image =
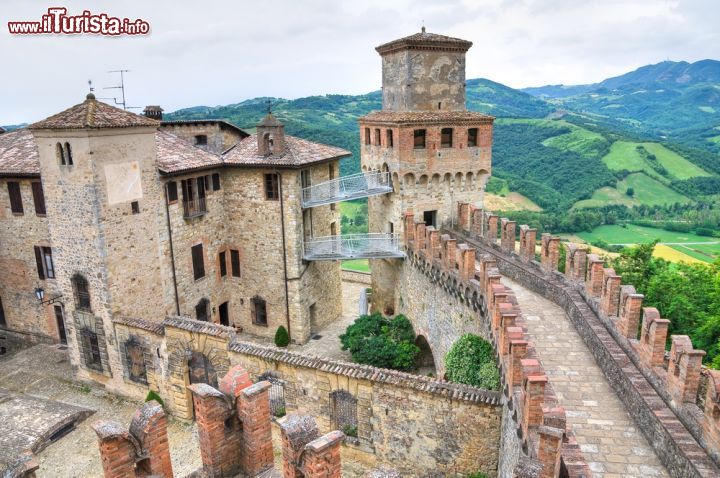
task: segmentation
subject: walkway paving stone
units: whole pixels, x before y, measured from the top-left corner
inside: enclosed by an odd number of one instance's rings
[[[528,331],[542,361],[561,405],[566,409],[567,418],[585,455],[595,478],[646,477],[664,477],[669,475],[609,384],[605,376],[561,307],[503,276],[503,283],[512,288],[515,293],[521,309],[526,317]]]

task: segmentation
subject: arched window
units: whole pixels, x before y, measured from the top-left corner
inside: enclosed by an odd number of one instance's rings
[[[331,421],[337,429],[342,430],[347,436],[358,437],[357,399],[351,394],[344,390],[336,390],[330,393],[331,410]]]
[[[70,144],[67,141],[65,144],[65,155],[64,153],[66,164],[69,165],[73,165],[73,160],[71,148]]]
[[[209,300],[205,298],[202,298],[195,307],[196,315],[196,319],[200,321],[208,321],[208,316]]]
[[[83,311],[91,311],[91,302],[88,282],[81,274],[76,274],[72,277],[71,281],[74,294],[75,304],[75,309]]]
[[[62,144],[58,142],[56,145],[56,154],[57,160],[60,165],[66,165],[66,162],[63,148]]]

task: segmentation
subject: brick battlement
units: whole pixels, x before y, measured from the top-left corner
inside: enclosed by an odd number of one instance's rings
[[[500,283],[500,273],[494,260],[488,254],[477,258],[476,249],[464,243],[458,243],[448,235],[414,220],[413,214],[405,213],[407,262],[422,271],[431,281],[457,297],[478,312],[489,328],[499,365],[504,391],[525,455],[513,472],[515,477],[554,477],[560,475],[561,468],[567,470],[568,476],[591,476],[590,471],[576,443],[567,422],[563,408],[558,406],[554,391],[535,348],[526,332],[525,320],[512,290]],[[483,218],[467,204],[462,204],[458,215],[459,223],[469,229],[474,218]],[[509,240],[515,238],[515,222],[502,220],[503,241],[500,247],[512,251]]]
[[[271,429],[271,415],[268,390],[271,384],[265,381],[253,384],[247,372],[239,365],[229,370],[220,383],[220,390],[203,383],[191,385],[199,437],[202,468],[191,475],[221,478],[241,476],[273,476],[315,478],[340,478],[340,445],[346,436],[337,430],[321,436],[312,417],[289,415],[281,421],[283,440],[283,457],[282,476],[275,471]],[[110,421],[98,421],[92,426],[97,434],[105,478],[125,478],[151,476],[162,478],[173,478],[173,472],[167,435],[167,419],[162,407],[152,400],[138,409],[128,429],[118,423]],[[309,428],[313,433],[302,433]]]
[[[666,360],[666,349],[669,321],[661,318],[656,308],[642,307],[643,297],[630,285],[623,285],[621,277],[605,265],[602,259],[576,244],[561,245],[558,238],[543,233],[539,263],[527,251],[533,246],[527,243],[528,226],[521,226],[520,254],[515,253],[515,245],[504,235],[499,246],[496,228],[488,233],[488,219],[498,217],[486,212],[469,216],[482,218],[483,224],[462,224],[450,235],[459,240],[463,239],[489,255],[502,271],[564,308],[635,421],[656,450],[658,456],[673,476],[719,476],[718,459],[720,455],[720,373],[702,368],[703,351],[694,349],[688,336],[673,336],[671,340],[670,359]],[[566,266],[564,275],[557,271],[560,246],[566,248]],[[459,217],[467,206],[459,203]],[[502,219],[502,224],[511,224],[510,220]],[[484,234],[476,233],[479,226]]]

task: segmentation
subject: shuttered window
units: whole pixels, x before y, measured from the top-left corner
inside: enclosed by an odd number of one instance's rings
[[[52,251],[50,247],[35,246],[34,249],[39,279],[54,279],[55,277],[53,260],[52,259]]]
[[[232,276],[237,277],[241,277],[240,261],[239,250],[230,250],[231,264],[231,270]]]
[[[24,213],[22,200],[20,186],[19,182],[7,182],[9,197],[11,208],[12,213],[17,214],[22,214]]]
[[[202,244],[197,244],[199,245],[192,246],[191,250],[192,254],[192,261],[193,265],[194,279],[197,280],[205,276],[204,264],[203,253],[203,248]]]
[[[41,182],[31,182],[36,215],[46,215],[46,208],[44,194]]]

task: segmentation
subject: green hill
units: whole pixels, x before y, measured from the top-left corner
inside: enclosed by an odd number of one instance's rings
[[[607,95],[578,95],[546,100],[486,79],[467,79],[468,109],[496,116],[493,153],[493,180],[489,186],[499,194],[520,193],[545,210],[558,212],[615,205],[634,206],[667,206],[714,198],[720,191],[720,159],[710,150],[660,141],[647,132],[643,115],[621,119],[583,109],[572,110],[573,102],[592,101],[620,101],[627,95],[615,92],[613,100]],[[343,160],[341,167],[343,175],[359,171],[359,139],[357,118],[381,106],[381,93],[377,91],[362,95],[325,95],[290,100],[275,98],[258,98],[227,106],[187,108],[167,115],[167,119],[223,118],[251,131],[264,113],[270,99],[274,113],[285,123],[289,134],[342,147],[353,152],[353,157]],[[605,86],[583,85],[576,92],[588,88],[629,87],[654,76],[675,85],[681,73],[706,80],[714,75],[712,62],[702,68],[684,69],[667,65],[659,70],[650,69],[621,79],[609,79]],[[659,107],[665,116],[674,114],[669,107]],[[713,137],[720,137],[720,129],[713,129]],[[661,115],[648,114],[655,122]],[[704,115],[715,114],[695,108]]]

